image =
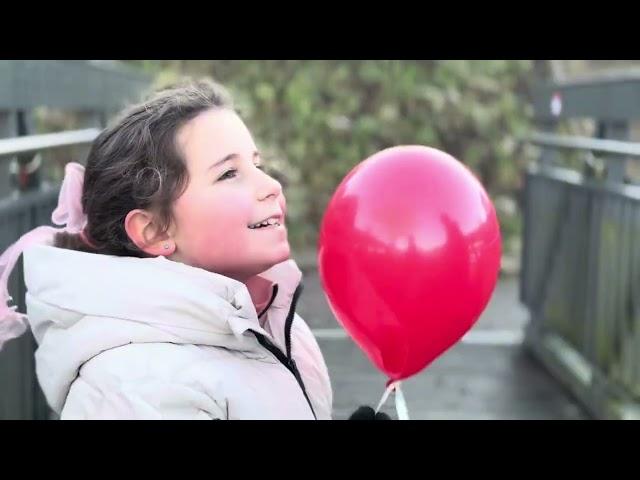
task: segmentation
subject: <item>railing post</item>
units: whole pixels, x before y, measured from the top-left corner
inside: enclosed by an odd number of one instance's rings
[[[19,155],[12,161],[10,166],[12,187],[19,192],[23,192],[39,188],[40,184],[40,157],[37,151]],[[35,133],[35,127],[33,119],[33,112],[30,110],[19,110],[16,112],[17,128],[17,136],[22,137]]]
[[[597,137],[604,139],[628,141],[630,132],[628,122],[624,121],[600,121],[598,125]],[[608,157],[606,181],[613,183],[624,183],[626,175],[627,156],[618,155],[611,155]]]
[[[554,148],[542,147],[541,154],[539,158],[539,166],[542,170],[546,170],[549,167],[553,166],[557,154]],[[539,121],[539,127],[542,132],[554,134],[557,128],[557,121],[549,118]]]
[[[17,136],[18,132],[18,128],[17,115],[15,111],[7,110],[0,110],[0,138],[11,138]],[[0,198],[6,197],[11,193],[12,189],[10,181],[10,161],[0,161]]]

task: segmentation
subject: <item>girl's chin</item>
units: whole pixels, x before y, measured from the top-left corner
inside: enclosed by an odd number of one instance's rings
[[[277,249],[272,249],[268,252],[260,252],[257,257],[254,251],[254,260],[248,263],[241,263],[237,264],[233,262],[222,265],[212,261],[208,262],[204,261],[192,266],[197,266],[213,273],[218,273],[236,279],[243,281],[250,277],[264,272],[276,265],[291,259],[291,250],[287,240],[278,245]],[[230,251],[227,258],[234,257]]]
[[[291,253],[288,244],[287,247],[282,249],[276,254],[271,257],[266,263],[267,267],[263,271],[267,270],[272,267],[278,264],[288,260],[291,258]]]

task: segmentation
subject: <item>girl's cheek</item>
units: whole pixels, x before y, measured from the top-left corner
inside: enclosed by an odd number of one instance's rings
[[[244,196],[238,195],[230,195],[222,199],[218,199],[209,207],[206,205],[202,205],[200,219],[194,227],[202,230],[205,238],[220,240],[222,239],[227,240],[238,237],[239,230],[243,231],[253,219],[251,207],[253,206]]]

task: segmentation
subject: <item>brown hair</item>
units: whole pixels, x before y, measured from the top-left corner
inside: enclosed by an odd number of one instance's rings
[[[54,245],[62,248],[113,255],[145,257],[149,256],[132,242],[125,231],[124,220],[132,209],[145,209],[156,214],[162,234],[169,228],[172,218],[172,204],[184,191],[188,183],[188,172],[183,155],[176,143],[177,132],[184,125],[199,114],[213,108],[233,108],[230,97],[220,85],[208,80],[184,80],[179,83],[154,92],[145,100],[124,110],[115,121],[99,134],[92,144],[87,159],[82,199],[82,207],[89,220],[84,231],[88,243],[79,235],[61,233],[56,236]]]

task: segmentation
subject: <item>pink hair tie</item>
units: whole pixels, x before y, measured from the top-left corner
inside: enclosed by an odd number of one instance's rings
[[[53,223],[65,227],[59,228],[47,226],[40,226],[26,233],[0,255],[0,350],[6,341],[18,337],[27,330],[26,314],[18,312],[16,306],[8,306],[8,302],[12,300],[8,292],[7,286],[10,275],[22,252],[30,246],[38,244],[51,245],[56,234],[62,232],[68,232],[74,234],[80,233],[82,238],[89,245],[93,246],[86,238],[83,231],[87,223],[87,218],[82,209],[82,197],[85,169],[80,163],[70,162],[65,167],[65,176],[60,191],[58,204],[51,217]]]

